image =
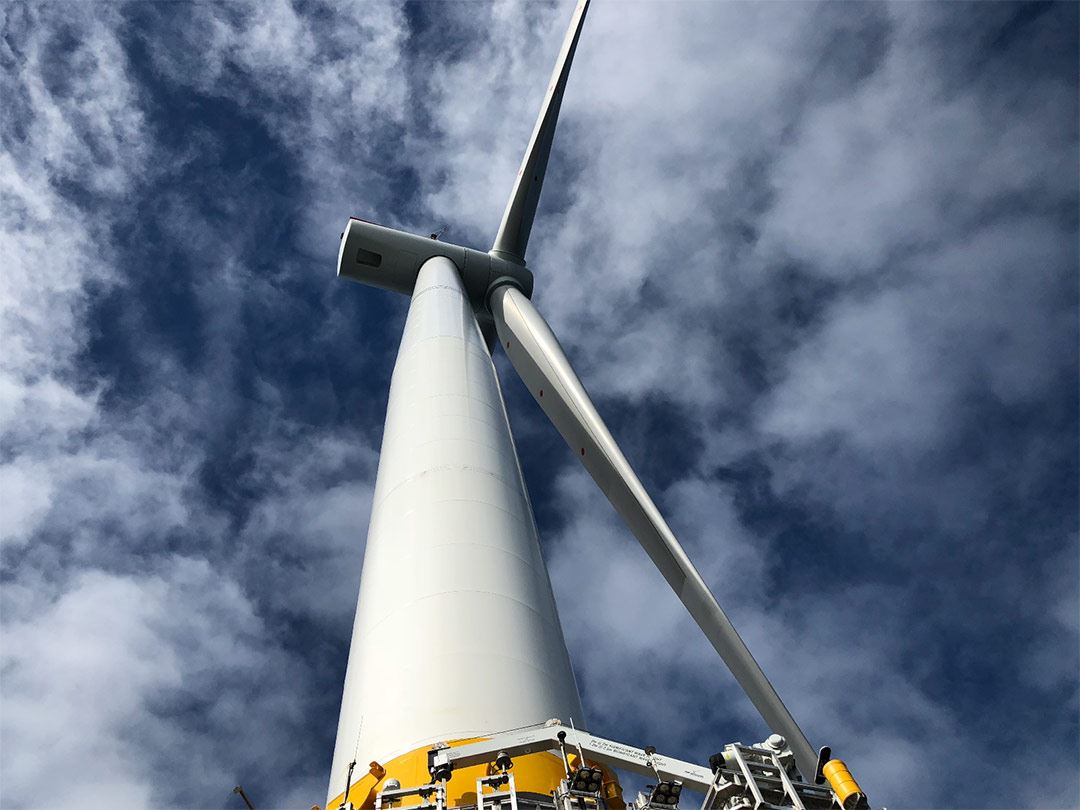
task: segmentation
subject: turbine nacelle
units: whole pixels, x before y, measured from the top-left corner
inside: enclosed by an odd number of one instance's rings
[[[533,276],[523,263],[515,262],[484,252],[382,226],[356,218],[351,217],[340,241],[337,273],[339,277],[408,295],[412,294],[420,268],[428,259],[439,255],[448,259],[458,268],[467,295],[475,310],[490,320],[488,298],[494,289],[508,283],[529,298],[533,290]]]

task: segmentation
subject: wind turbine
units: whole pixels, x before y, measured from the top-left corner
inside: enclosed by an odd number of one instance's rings
[[[699,787],[717,807],[741,790],[762,802],[768,789],[797,807],[833,802],[833,792],[816,786],[824,770],[841,804],[849,808],[866,801],[841,762],[815,752],[669,527],[602,420],[547,322],[532,304],[533,276],[526,264],[526,250],[572,61],[589,3],[581,0],[575,10],[492,248],[485,252],[351,218],[341,238],[338,276],[412,296],[393,375],[326,807],[384,805],[413,798],[424,808],[477,805],[525,796],[569,797],[622,806],[616,778],[597,764],[655,773],[658,784],[644,803],[667,808],[676,781]],[[696,621],[770,728],[772,750],[739,748],[720,757],[712,771],[623,745],[621,754],[581,730],[583,714],[491,355],[496,338],[516,372]],[[476,781],[451,780],[456,769],[473,768]],[[356,761],[373,760],[366,770]]]

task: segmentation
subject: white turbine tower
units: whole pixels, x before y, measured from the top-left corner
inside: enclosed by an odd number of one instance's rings
[[[525,265],[526,249],[571,64],[588,5],[586,0],[577,5],[492,249],[486,253],[350,218],[339,247],[338,276],[411,295],[411,303],[393,375],[326,806],[382,807],[412,801],[434,809],[530,801],[539,807],[622,808],[614,766],[655,775],[657,784],[637,805],[675,809],[683,784],[707,793],[705,810],[730,806],[742,796],[795,808],[866,803],[841,762],[815,752],[689,559],[610,434],[547,323],[530,302],[534,278]],[[491,355],[496,335],[515,370],[679,597],[775,735],[758,747],[727,746],[708,769],[583,733],[583,714]],[[823,770],[834,790],[820,785]]]

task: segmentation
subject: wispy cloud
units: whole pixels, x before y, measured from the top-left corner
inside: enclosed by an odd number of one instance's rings
[[[589,13],[531,246],[539,301],[671,522],[810,736],[848,757],[877,802],[893,806],[1069,806],[1077,802],[1077,74],[1076,7],[993,5],[599,5]],[[3,566],[3,805],[41,805],[60,758],[80,771],[78,801],[94,806],[226,806],[236,780],[249,784],[259,806],[285,806],[323,795],[389,374],[405,301],[333,282],[333,259],[343,218],[354,213],[420,231],[449,222],[451,239],[488,246],[568,17],[567,7],[530,4],[329,7],[278,2],[255,5],[7,5],[3,14],[3,271],[0,275],[0,560]],[[698,758],[736,737],[748,742],[765,732],[681,607],[521,388],[505,386],[591,728]],[[1022,750],[1046,764],[1052,788],[1036,796],[1001,769],[1001,750]]]

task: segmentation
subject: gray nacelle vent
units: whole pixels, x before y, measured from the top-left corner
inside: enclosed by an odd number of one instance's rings
[[[368,267],[377,268],[381,265],[382,259],[382,255],[361,247],[357,249],[356,258],[357,263]]]

